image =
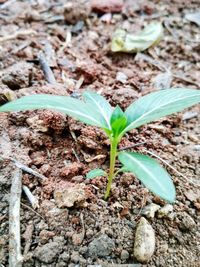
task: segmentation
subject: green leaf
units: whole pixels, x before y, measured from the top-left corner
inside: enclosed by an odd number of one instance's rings
[[[189,89],[173,88],[167,89],[162,91],[156,92],[151,93],[139,99],[128,107],[125,113],[128,119],[128,125],[124,131],[125,132],[129,131],[142,125],[148,123],[152,121],[160,118],[164,116],[169,115],[176,112],[181,111],[184,109],[200,102],[200,90]]]
[[[94,169],[90,171],[86,174],[86,178],[88,179],[92,179],[99,176],[107,176],[107,174],[104,170],[100,169]]]
[[[171,179],[171,178],[165,169],[160,166],[158,162],[148,156],[132,152],[120,152],[119,155],[119,159],[124,166],[130,171],[151,191],[160,197],[169,202],[174,202],[175,200],[175,188]]]
[[[23,97],[14,101],[8,103],[0,107],[0,112],[14,111],[18,111],[38,109],[51,109],[56,110],[73,117],[87,124],[100,127],[105,129],[108,125],[103,121],[101,116],[94,106],[88,102],[87,104],[82,101],[81,100],[66,96],[57,96],[45,94],[39,94],[37,95],[32,95]]]
[[[118,106],[117,105],[113,112],[111,117],[110,122],[112,129],[113,134],[115,137],[120,135],[119,134],[125,129],[125,128],[127,124],[127,119],[124,113],[120,107]]]
[[[161,23],[159,22],[153,22],[147,26],[138,34],[127,33],[125,30],[119,29],[116,30],[113,36],[111,46],[111,50],[114,52],[125,52],[134,53],[146,50],[148,48],[153,45],[157,44],[161,39],[163,35],[163,28]]]
[[[108,101],[102,96],[94,92],[87,91],[83,93],[83,96],[86,102],[91,104],[95,110],[97,110],[102,117],[102,121],[104,121],[107,129],[111,130],[110,119],[113,110],[112,108]]]

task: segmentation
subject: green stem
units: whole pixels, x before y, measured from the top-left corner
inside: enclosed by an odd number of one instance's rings
[[[109,171],[107,187],[105,195],[104,197],[106,201],[109,196],[112,182],[112,181],[114,177],[115,165],[117,153],[118,140],[114,138],[111,139],[110,154],[110,167]]]

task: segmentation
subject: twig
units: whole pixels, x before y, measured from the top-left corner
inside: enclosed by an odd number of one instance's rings
[[[19,31],[13,34],[1,37],[0,40],[0,42],[8,41],[9,40],[16,39],[20,36],[27,35],[36,35],[37,33],[36,31],[32,30],[19,30]]]
[[[78,155],[75,150],[76,149],[72,148],[72,151],[75,157],[78,162],[82,162],[81,161],[78,156]]]
[[[181,80],[189,84],[195,85],[195,86],[199,87],[199,84],[198,83],[187,78],[182,76],[177,75],[173,75],[174,78],[180,80]]]
[[[27,186],[23,185],[23,190],[25,193],[31,204],[34,209],[39,208],[39,203],[37,198],[32,194],[30,190]]]
[[[83,215],[81,212],[80,216],[82,227],[82,233],[84,239],[85,233],[85,227]]]
[[[158,159],[170,168],[180,176],[186,180],[188,182],[196,186],[200,186],[200,184],[195,183],[189,179],[187,178],[189,177],[184,176],[182,173],[177,170],[171,165],[166,161],[156,154],[145,149],[144,150],[145,152],[157,158]]]
[[[21,205],[32,211],[34,213],[44,220],[46,219],[40,214],[33,209],[29,206],[25,204],[22,202],[21,201]]]
[[[40,51],[39,55],[38,59],[39,59],[40,64],[44,74],[46,81],[51,84],[55,84],[54,85],[58,83],[56,81],[54,75],[51,69],[48,64],[46,59],[42,51],[41,53]]]
[[[25,172],[26,172],[42,180],[42,181],[46,181],[47,179],[48,178],[34,170],[20,162],[10,157],[7,159],[10,159],[15,165],[15,166],[19,168]]]
[[[117,150],[120,151],[127,150],[132,148],[148,143],[145,141],[143,142],[142,142],[131,145],[120,148]]]
[[[15,168],[14,172],[13,173],[11,189],[10,195],[9,208],[9,237],[10,235],[9,244],[9,267],[22,267],[22,262],[23,258],[21,254],[21,250],[20,229],[20,202],[22,187],[22,171],[19,169]]]
[[[27,227],[24,234],[23,235],[23,236],[25,240],[25,245],[23,255],[24,257],[24,259],[29,251],[32,241],[32,236],[34,228],[33,222],[31,220],[31,222]]]

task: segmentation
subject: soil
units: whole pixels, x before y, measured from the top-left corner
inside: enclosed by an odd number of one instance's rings
[[[101,130],[83,124],[54,111],[30,111],[8,114],[0,113],[0,152],[4,157],[9,156],[24,164],[48,178],[47,182],[42,182],[33,175],[23,172],[23,182],[39,200],[39,207],[34,210],[23,193],[21,201],[21,229],[22,251],[24,255],[23,267],[66,266],[123,266],[182,266],[200,266],[200,190],[199,186],[200,162],[200,107],[196,106],[183,112],[144,126],[127,134],[122,141],[119,147],[130,146],[141,141],[145,143],[133,149],[143,152],[147,149],[161,157],[183,174],[184,178],[167,167],[176,186],[177,197],[169,216],[158,216],[157,212],[154,217],[148,219],[156,233],[156,251],[147,264],[139,264],[133,255],[134,242],[136,227],[145,207],[152,202],[163,207],[166,203],[151,193],[131,174],[124,174],[117,177],[113,184],[110,198],[107,202],[103,200],[107,179],[100,177],[86,181],[85,176],[90,169],[101,167],[107,170],[109,162],[109,142]],[[100,92],[114,105],[119,104],[123,109],[142,95],[158,90],[154,82],[155,77],[168,69],[172,74],[171,87],[185,87],[198,89],[200,82],[199,68],[200,52],[199,26],[185,19],[185,15],[196,11],[199,7],[199,0],[171,1],[124,1],[121,5],[100,8],[100,13],[82,1],[72,1],[72,6],[67,5],[65,0],[33,1],[0,1],[1,32],[0,43],[0,100],[2,104],[11,99],[31,94],[46,93],[61,95],[78,95],[87,89]],[[137,31],[153,20],[161,21],[164,26],[164,36],[160,43],[139,55],[118,53],[112,53],[109,48],[114,29],[121,27],[130,31]],[[9,161],[1,159],[0,167],[0,266],[8,266],[8,251],[9,217],[8,210],[12,171],[14,167]],[[49,84],[46,80],[37,56],[43,51],[57,81],[56,85]],[[75,191],[77,197],[66,204],[60,203],[59,192],[67,188]],[[126,76],[125,82],[116,78],[120,71]],[[112,14],[102,18],[105,9]],[[8,38],[20,31],[27,33]],[[31,246],[25,250],[29,241]]]

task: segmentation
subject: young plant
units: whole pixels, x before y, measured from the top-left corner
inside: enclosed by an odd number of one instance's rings
[[[12,102],[10,102],[0,107],[1,112],[28,110],[35,109],[53,109],[62,112],[79,120],[87,124],[99,127],[105,132],[110,140],[110,166],[108,174],[103,169],[96,169],[91,171],[87,174],[87,178],[93,178],[100,175],[106,175],[108,179],[107,188],[105,194],[105,200],[109,197],[112,182],[117,173],[127,171],[132,172],[148,189],[168,202],[174,202],[175,198],[175,189],[172,180],[166,170],[161,167],[158,162],[148,156],[133,152],[118,152],[117,148],[120,141],[126,132],[167,115],[177,112],[200,102],[200,90],[173,88],[148,94],[142,97],[133,103],[123,112],[119,106],[112,108],[105,98],[96,93],[87,91],[83,93],[83,100],[76,99],[68,96],[62,96],[46,95],[46,94],[26,96]],[[116,171],[115,164],[117,156],[123,167]]]

